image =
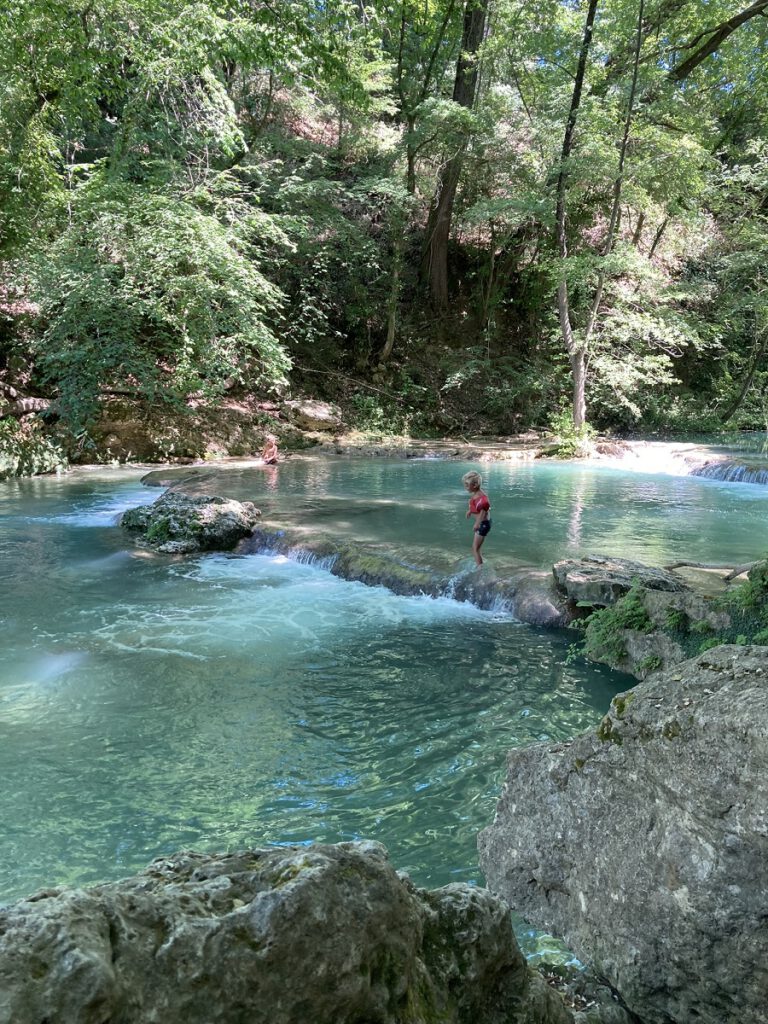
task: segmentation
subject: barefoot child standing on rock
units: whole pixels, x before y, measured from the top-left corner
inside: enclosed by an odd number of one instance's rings
[[[470,471],[463,476],[462,481],[465,488],[470,493],[469,506],[465,518],[475,517],[474,524],[473,556],[478,566],[483,564],[483,559],[480,553],[480,549],[491,528],[490,509],[490,503],[486,494],[481,490],[482,478],[478,472]]]

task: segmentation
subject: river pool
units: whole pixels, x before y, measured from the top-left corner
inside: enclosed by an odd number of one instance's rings
[[[157,496],[139,483],[141,470],[100,470],[0,484],[0,620],[4,639],[0,678],[0,903],[49,884],[88,884],[131,874],[156,856],[185,848],[212,849],[371,837],[386,843],[394,863],[423,885],[482,880],[476,864],[475,833],[491,819],[509,747],[570,736],[598,722],[613,694],[632,684],[629,678],[566,656],[571,637],[520,625],[508,612],[486,612],[448,599],[409,598],[335,578],[323,569],[277,556],[163,558],[136,551],[114,523],[117,512]],[[495,523],[485,547],[490,571],[597,550],[659,563],[674,557],[721,561],[754,558],[768,548],[767,488],[583,468],[496,463],[485,470]],[[228,480],[226,492],[256,500],[269,521],[296,521],[393,549],[415,564],[448,564],[462,572],[471,540],[459,478],[468,465],[429,461],[295,459],[269,473],[262,468],[210,470],[209,482]]]

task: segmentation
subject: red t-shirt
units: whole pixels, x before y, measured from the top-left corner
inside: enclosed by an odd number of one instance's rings
[[[469,510],[471,514],[477,514],[481,512],[490,510],[490,503],[488,497],[484,494],[480,494],[475,497],[471,498],[469,502]]]

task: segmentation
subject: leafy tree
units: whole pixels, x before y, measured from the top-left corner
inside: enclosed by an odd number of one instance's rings
[[[157,400],[178,401],[189,395],[214,396],[234,382],[250,380],[270,385],[283,379],[290,363],[272,328],[283,296],[249,260],[257,228],[234,196],[217,197],[209,191],[181,197],[166,189],[149,190],[101,169],[78,192],[73,201],[69,226],[49,249],[34,262],[33,272],[40,303],[40,333],[34,349],[45,378],[58,389],[58,410],[73,426],[83,426],[95,415],[100,395],[104,389]]]

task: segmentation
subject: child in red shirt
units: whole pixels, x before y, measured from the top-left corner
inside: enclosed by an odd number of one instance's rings
[[[490,503],[486,494],[481,490],[482,478],[476,471],[470,471],[463,476],[462,481],[465,488],[471,496],[466,517],[475,516],[474,527],[473,554],[475,561],[478,566],[483,564],[483,559],[480,553],[480,549],[491,527],[490,510]]]

